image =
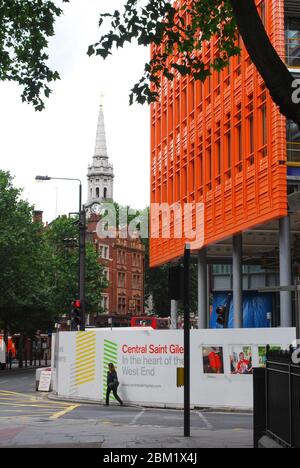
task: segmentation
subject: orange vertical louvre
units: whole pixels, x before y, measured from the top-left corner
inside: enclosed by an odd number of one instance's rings
[[[260,76],[256,70],[240,38],[241,57],[232,57],[229,66],[220,73],[216,72],[202,84],[191,77],[181,77],[177,72],[173,83],[162,77],[159,101],[153,104],[151,110],[151,215],[154,219],[157,208],[153,204],[175,205],[183,210],[186,203],[203,203],[204,213],[204,245],[209,245],[259,224],[287,215],[286,148],[286,123],[273,102]],[[161,207],[158,223],[151,220],[150,263],[155,266],[177,259],[183,255],[185,242],[189,241],[180,231],[184,232],[183,224],[176,220],[173,209],[167,215]],[[284,0],[257,0],[258,7],[263,13],[266,29],[280,55],[284,55]],[[213,40],[203,46],[202,55],[208,63],[216,51],[217,43]],[[170,218],[170,237],[163,225]],[[192,215],[193,227],[196,228],[196,207]]]

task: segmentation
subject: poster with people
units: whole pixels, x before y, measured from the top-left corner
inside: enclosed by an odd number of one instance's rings
[[[211,346],[213,347],[204,347],[202,348],[203,358],[203,362],[204,374],[213,374],[217,375],[224,374],[224,367],[223,348],[221,347],[215,347]]]
[[[252,347],[251,346],[232,346],[230,353],[230,357],[231,375],[253,375]]]
[[[260,346],[258,347],[259,363],[259,367],[261,368],[265,368],[266,366],[267,356],[266,358],[267,352],[267,347],[265,346]],[[280,345],[276,346],[270,346],[270,351],[279,351],[282,349]]]

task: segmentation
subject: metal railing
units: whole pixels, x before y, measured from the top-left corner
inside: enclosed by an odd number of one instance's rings
[[[268,351],[267,355],[266,376],[266,431],[267,435],[276,440],[284,446],[290,448],[300,448],[300,365],[293,363],[292,356],[294,349],[291,348],[288,352],[272,352]]]

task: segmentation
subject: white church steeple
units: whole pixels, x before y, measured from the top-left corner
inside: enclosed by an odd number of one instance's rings
[[[91,207],[93,204],[113,200],[113,189],[114,173],[113,166],[109,161],[107,149],[104,116],[103,96],[101,100],[98,119],[95,149],[92,165],[88,167],[88,196],[87,207]]]

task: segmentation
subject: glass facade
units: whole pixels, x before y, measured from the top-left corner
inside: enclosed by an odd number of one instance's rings
[[[287,64],[292,67],[300,67],[300,18],[286,18],[286,30],[285,34],[286,38],[286,48]]]
[[[300,163],[300,132],[299,128],[296,123],[295,123],[291,121],[287,123],[287,134],[288,156],[288,160],[289,162]]]
[[[300,18],[294,17],[286,17],[285,24],[286,53],[288,66],[300,69]],[[291,163],[300,163],[300,131],[297,125],[293,122],[288,122],[287,127],[287,138],[288,160]]]

